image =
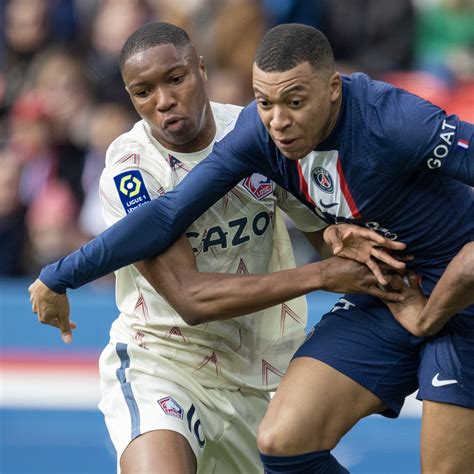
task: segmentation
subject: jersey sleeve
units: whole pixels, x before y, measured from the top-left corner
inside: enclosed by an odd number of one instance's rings
[[[405,91],[394,88],[383,94],[372,107],[369,136],[367,142],[376,149],[368,152],[378,154],[383,159],[383,165],[387,171],[396,175],[402,175],[421,168],[426,170],[444,174],[470,185],[474,185],[474,152],[473,141],[474,125],[461,120],[455,115],[448,115],[441,109],[433,104]]]
[[[258,151],[258,147],[251,147],[259,139],[251,133],[241,133],[236,127],[222,137],[209,157],[196,166],[175,189],[136,208],[95,238],[76,251],[56,262],[43,268],[39,277],[44,284],[58,293],[64,293],[67,288],[76,288],[113,271],[133,263],[162,253],[204,212],[231,189],[241,180],[255,171],[253,163],[245,158],[250,149]],[[125,184],[121,181],[125,176],[121,176],[118,186],[127,189],[133,185],[133,177],[126,180]],[[119,212],[116,207],[112,212]]]
[[[274,193],[277,198],[277,204],[293,222],[296,228],[303,232],[313,232],[318,231],[326,227],[328,224],[321,219],[305,205],[302,203],[294,196],[284,189],[277,185],[275,188]]]

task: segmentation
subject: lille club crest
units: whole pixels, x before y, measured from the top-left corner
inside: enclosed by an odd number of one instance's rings
[[[170,396],[167,396],[157,401],[161,407],[165,414],[181,419],[183,419],[183,415],[184,411],[182,407]]]
[[[332,178],[328,171],[325,169],[320,167],[316,167],[312,173],[312,177],[314,181],[318,188],[327,193],[334,193],[334,186]]]
[[[260,174],[256,173],[248,177],[243,180],[242,184],[246,190],[250,192],[257,200],[261,200],[273,192],[273,185],[272,181],[268,178]]]

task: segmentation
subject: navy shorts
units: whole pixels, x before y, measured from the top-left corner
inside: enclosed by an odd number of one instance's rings
[[[311,357],[323,362],[349,377],[373,393],[385,403],[387,410],[382,415],[394,418],[398,416],[403,405],[405,397],[419,389],[418,398],[454,404],[474,409],[474,317],[459,315],[451,319],[442,332],[431,338],[421,338],[412,335],[398,323],[385,305],[375,298],[346,295],[315,326],[293,357]]]
[[[474,312],[471,311],[454,316],[440,332],[432,338],[428,338],[423,345],[418,376],[420,389],[417,396],[418,400],[427,400],[453,404],[473,409],[474,405]]]

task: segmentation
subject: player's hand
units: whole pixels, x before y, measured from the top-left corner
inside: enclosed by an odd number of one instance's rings
[[[335,224],[327,227],[324,232],[323,237],[327,245],[331,248],[333,255],[351,259],[364,264],[371,270],[381,285],[386,286],[388,282],[380,266],[381,261],[399,272],[405,270],[405,263],[391,256],[384,248],[391,250],[400,251],[405,249],[406,245],[403,243],[393,241],[382,236],[373,230],[358,226],[349,224]]]
[[[33,313],[37,314],[38,320],[41,324],[47,324],[55,327],[59,329],[64,343],[72,343],[72,330],[77,328],[76,324],[69,319],[70,314],[70,310],[68,298],[66,294],[59,294],[51,290],[43,283],[38,278],[29,288],[30,299]]]
[[[339,257],[332,257],[321,262],[320,265],[323,265],[322,273],[324,276],[324,290],[339,293],[362,293],[371,295],[382,299],[386,302],[404,302],[405,296],[400,293],[403,285],[403,279],[401,275],[390,270],[386,265],[382,264],[380,268],[383,275],[388,284],[384,287],[380,286],[377,279],[370,269],[365,265],[357,262],[353,260]]]
[[[422,337],[429,335],[434,334],[442,328],[432,327],[427,332],[427,328],[422,327],[420,317],[428,299],[423,294],[417,277],[415,273],[409,272],[401,289],[401,293],[406,299],[400,302],[385,302],[397,321],[408,331],[415,336]]]

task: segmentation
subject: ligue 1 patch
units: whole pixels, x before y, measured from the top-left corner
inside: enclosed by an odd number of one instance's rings
[[[322,191],[330,194],[334,192],[334,186],[332,178],[328,171],[325,169],[320,167],[316,167],[312,172],[312,176],[313,180],[319,189],[323,190]]]
[[[243,187],[258,200],[261,200],[273,192],[273,185],[272,181],[268,178],[258,173],[255,173],[250,176],[244,179],[242,182]]]
[[[179,419],[183,419],[184,410],[171,396],[167,396],[157,401],[160,406],[165,413],[170,416],[175,417]]]
[[[141,173],[137,170],[130,170],[114,177],[115,184],[124,209],[127,214],[143,204],[151,200]]]

